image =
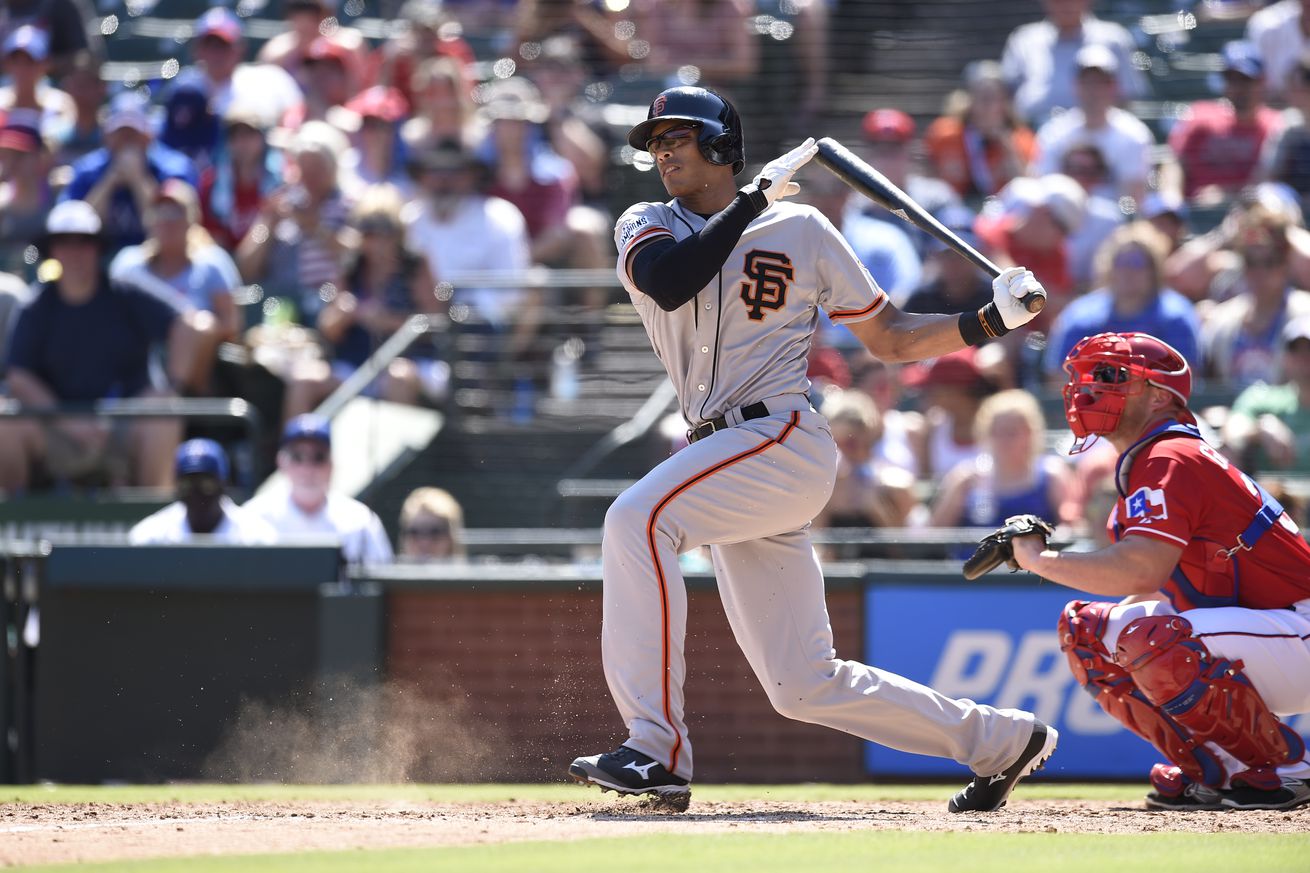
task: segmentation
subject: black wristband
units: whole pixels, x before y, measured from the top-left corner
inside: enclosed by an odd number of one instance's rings
[[[745,195],[747,199],[755,211],[756,215],[762,214],[768,207],[769,203],[766,196],[756,183],[753,182],[740,188],[740,193]]]
[[[961,335],[967,345],[976,346],[1009,333],[1009,331],[993,301],[975,312],[967,312],[960,315],[958,324]]]

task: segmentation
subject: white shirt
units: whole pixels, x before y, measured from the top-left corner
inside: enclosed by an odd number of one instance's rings
[[[523,303],[523,291],[470,288],[462,286],[458,278],[460,273],[475,271],[500,271],[511,273],[527,270],[531,262],[528,236],[523,215],[512,203],[497,197],[471,196],[461,200],[450,219],[440,219],[422,199],[408,205],[403,216],[407,229],[407,244],[411,251],[425,258],[434,277],[440,281],[451,281],[456,285],[455,302],[466,302],[485,320],[496,325],[509,325]]]
[[[347,564],[386,564],[394,561],[392,548],[381,521],[375,513],[362,503],[347,496],[330,492],[323,508],[315,514],[306,514],[292,501],[289,487],[284,485],[252,497],[243,508],[269,522],[284,542],[304,538],[334,536],[340,544]]]
[[[1064,153],[1074,145],[1090,142],[1100,150],[1120,193],[1128,193],[1132,186],[1145,180],[1150,172],[1154,138],[1149,128],[1133,115],[1117,107],[1108,109],[1105,125],[1097,129],[1088,128],[1082,109],[1072,109],[1053,118],[1041,127],[1037,133],[1038,155],[1035,161],[1035,175],[1058,173]]]
[[[1286,90],[1290,73],[1296,67],[1308,41],[1301,31],[1301,0],[1283,0],[1255,12],[1247,22],[1246,38],[1255,45],[1265,69],[1266,86],[1271,94],[1281,94]]]
[[[197,535],[190,528],[185,505],[179,501],[168,505],[138,522],[129,532],[129,541],[134,544],[166,544],[189,543],[201,537],[217,542],[245,545],[266,545],[275,543],[278,539],[277,531],[265,520],[236,505],[230,498],[225,496],[220,499],[224,518],[212,533]]]
[[[264,122],[271,127],[278,124],[287,111],[303,102],[303,95],[294,78],[283,68],[272,64],[244,63],[236,67],[230,80],[222,83],[210,82],[210,109],[220,119],[232,104],[255,111]]]

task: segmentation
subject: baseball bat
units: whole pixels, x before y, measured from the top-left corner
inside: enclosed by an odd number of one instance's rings
[[[818,152],[816,158],[821,164],[853,189],[886,208],[899,218],[920,228],[933,236],[994,278],[1000,274],[1000,268],[941,223],[883,175],[833,138],[825,137],[818,141]],[[1046,305],[1046,293],[1042,291],[1029,293],[1021,301],[1030,313],[1039,313]]]

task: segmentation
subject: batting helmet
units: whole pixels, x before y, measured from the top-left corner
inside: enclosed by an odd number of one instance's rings
[[[690,86],[679,86],[662,91],[650,104],[647,120],[635,126],[628,134],[628,143],[637,151],[646,151],[652,130],[660,121],[679,120],[695,124],[698,129],[698,141],[701,152],[708,162],[718,165],[731,165],[734,175],[740,173],[744,167],[744,142],[740,119],[733,105],[712,89]]]
[[[1114,333],[1108,332],[1085,338],[1075,345],[1066,358],[1064,368],[1071,376],[1063,391],[1066,419],[1077,439],[1070,453],[1078,453],[1090,445],[1092,436],[1110,433],[1118,426],[1129,396],[1140,393],[1149,385],[1169,391],[1185,408],[1192,386],[1192,374],[1187,361],[1177,350],[1156,337],[1138,332]]]

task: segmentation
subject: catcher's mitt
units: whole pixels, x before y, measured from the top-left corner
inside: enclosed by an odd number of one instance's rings
[[[962,571],[966,579],[974,580],[1003,563],[1007,563],[1013,571],[1020,569],[1014,560],[1012,542],[1014,538],[1029,535],[1041,535],[1044,546],[1055,531],[1051,525],[1036,515],[1025,514],[1008,517],[1004,526],[981,540],[974,552],[964,564]]]

